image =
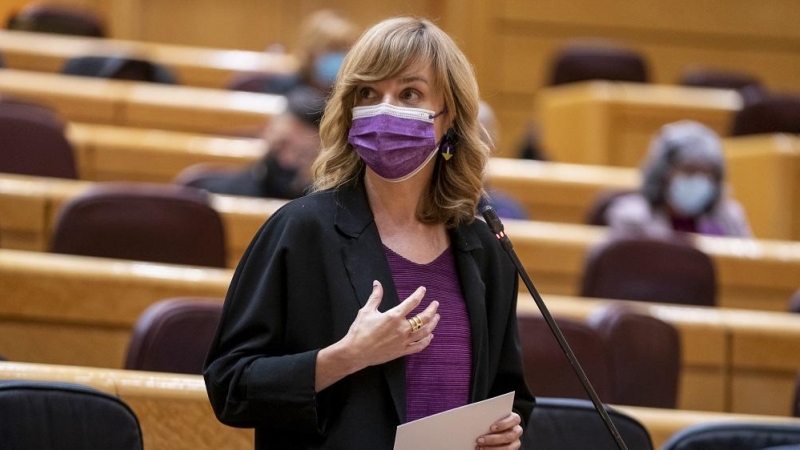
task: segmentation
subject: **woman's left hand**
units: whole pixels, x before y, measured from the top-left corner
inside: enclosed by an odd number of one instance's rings
[[[520,416],[516,413],[512,412],[511,414],[493,424],[490,429],[490,433],[482,436],[478,438],[476,448],[480,450],[487,449],[504,449],[515,450],[520,448],[521,444],[520,439],[523,433]]]

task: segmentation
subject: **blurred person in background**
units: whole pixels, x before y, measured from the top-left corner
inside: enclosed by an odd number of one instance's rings
[[[307,17],[301,25],[295,52],[298,62],[298,72],[293,75],[273,77],[263,89],[269,93],[284,94],[300,86],[310,86],[328,94],[346,53],[358,36],[358,29],[354,24],[332,11],[327,9],[314,12]]]
[[[681,121],[663,126],[658,134],[651,142],[647,158],[642,167],[642,184],[639,192],[619,197],[610,204],[606,213],[607,223],[617,232],[641,232],[645,234],[662,235],[673,231],[725,236],[750,237],[751,231],[742,206],[729,196],[725,186],[725,165],[721,141],[715,132],[702,124],[691,121]]]
[[[301,86],[296,88],[287,95],[287,108],[285,112],[273,118],[265,129],[264,134],[267,150],[263,158],[239,171],[204,175],[191,181],[188,185],[220,194],[287,199],[293,199],[303,195],[312,182],[311,166],[318,154],[320,145],[319,126],[324,109],[325,99],[319,91],[309,87]]]

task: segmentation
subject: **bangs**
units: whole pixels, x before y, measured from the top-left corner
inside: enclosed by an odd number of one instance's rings
[[[379,81],[394,77],[412,67],[430,65],[437,85],[441,83],[443,75],[441,72],[442,64],[439,60],[435,39],[428,27],[422,21],[409,21],[398,27],[389,20],[385,29],[379,26],[368,31],[350,52],[352,56],[342,71],[347,75],[345,83],[352,86],[360,82],[370,82]],[[371,34],[379,35],[381,38],[370,38]]]

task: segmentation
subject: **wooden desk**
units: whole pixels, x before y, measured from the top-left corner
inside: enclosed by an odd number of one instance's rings
[[[12,360],[38,363],[69,364],[113,368],[122,368],[131,331],[140,314],[152,303],[165,298],[187,296],[223,298],[233,275],[231,270],[202,268],[10,250],[0,250],[0,289],[4,294],[4,301],[0,303],[0,351]],[[674,325],[679,331],[683,348],[679,408],[686,409],[781,415],[789,415],[795,375],[800,366],[800,317],[785,313],[763,312],[657,304],[633,304],[637,309]],[[612,301],[550,295],[544,297],[554,316],[584,320]],[[531,299],[526,295],[520,295],[519,315],[538,313]]]
[[[138,181],[170,183],[183,168],[200,163],[211,163],[223,165],[240,166],[261,157],[266,150],[262,139],[230,138],[183,132],[78,123],[70,123],[67,129],[68,139],[76,150],[80,179],[88,181]]]
[[[0,306],[0,352],[11,360],[122,368],[131,332],[138,316],[151,304],[161,299],[181,296],[224,297],[233,273],[229,270],[168,265],[8,250],[0,250],[0,292],[4,293]]]
[[[254,139],[215,137],[192,133],[80,123],[71,123],[67,130],[69,139],[78,152],[79,172],[81,179],[95,181],[137,181],[170,182],[184,167],[205,162],[223,165],[242,166],[262,156],[265,151],[263,140]],[[800,153],[800,138],[793,135],[776,134],[722,139],[728,168],[727,179],[734,197],[742,203],[756,237],[768,239],[800,240]],[[639,169],[633,168],[535,161],[492,157],[487,169],[488,181],[492,187],[517,199],[534,220],[583,224],[589,210],[598,195],[605,190],[636,190],[640,184]]]
[[[800,240],[800,136],[777,134],[774,135],[751,136],[725,140],[725,149],[729,180],[734,190],[734,195],[745,207],[754,235],[762,238],[773,239]]]
[[[252,430],[230,428],[217,423],[210,407],[202,378],[198,376],[89,368],[85,367],[16,363],[0,363],[0,378],[67,382],[88,385],[117,396],[131,407],[141,423],[145,448],[152,450],[168,450],[221,449],[226,450],[251,449],[253,445]],[[782,417],[716,413],[619,406],[613,407],[637,419],[647,428],[652,437],[654,448],[658,448],[674,433],[688,426],[711,422],[736,421],[800,424],[800,419]]]
[[[600,193],[610,189],[635,190],[641,182],[638,170],[626,168],[571,164],[500,158],[491,158],[488,168],[488,180],[490,186],[517,199],[526,208],[530,217],[537,221],[560,222],[580,224],[585,223],[589,210]]]
[[[65,120],[94,123],[212,133],[228,130],[263,126],[270,117],[285,110],[285,98],[281,96],[181,86],[167,86],[150,83],[141,83],[4,69],[0,74],[0,93],[52,106]]]
[[[57,219],[60,207],[69,199],[89,188],[92,182],[2,174],[0,178],[0,211],[8,215],[9,221],[4,218],[0,225],[0,232],[3,236],[2,245],[6,248],[27,250],[46,251],[49,247],[49,237]],[[254,235],[267,218],[277,209],[284,204],[285,200],[238,197],[211,194],[211,204],[221,215],[225,230],[228,265],[234,267]]]
[[[560,162],[630,167],[638,167],[647,151],[650,140],[662,125],[680,120],[694,120],[705,124],[723,136],[728,134],[735,112],[742,108],[742,100],[738,93],[731,90],[707,89],[662,85],[594,81],[576,84],[545,88],[538,92],[536,98],[536,112],[541,122],[543,143],[553,160]]]
[[[800,242],[777,241],[701,236],[694,237],[696,245],[713,258],[718,279],[718,294],[717,305],[721,307],[779,311],[785,311],[789,297],[797,288],[797,281],[800,277]],[[588,250],[606,238],[606,228],[580,225],[507,220],[505,224],[507,232],[514,243],[517,254],[542,292],[564,295],[577,295],[585,256]]]
[[[223,165],[242,166],[262,156],[265,151],[264,142],[258,139],[214,137],[192,133],[80,123],[71,123],[67,128],[68,137],[78,153],[80,179],[91,181],[134,181],[171,182],[182,169],[198,163],[211,163]],[[488,168],[488,178],[492,187],[517,198],[536,220],[576,223],[582,223],[595,197],[604,189],[635,189],[639,182],[639,175],[635,169],[568,164],[500,158],[492,158]]]
[[[178,45],[160,44],[132,41],[93,38],[4,30],[0,30],[0,52],[3,56],[6,67],[20,70],[59,73],[68,59],[80,56],[112,56],[129,55],[167,66],[175,73],[180,84],[193,86],[223,89],[236,74],[242,72],[258,72],[280,74],[294,73],[297,63],[292,56],[250,51],[228,50]]]
[[[65,382],[87,385],[104,391],[121,399],[130,406],[140,422],[145,447],[149,450],[249,450],[254,446],[252,429],[238,429],[223,425],[216,420],[210,405],[202,377],[186,375],[90,368],[73,366],[0,362],[0,379],[16,379]]]
[[[737,308],[784,311],[790,295],[797,289],[797,281],[800,277],[800,242],[775,241],[699,236],[695,236],[696,244],[714,260],[719,282],[718,306]],[[520,257],[542,292],[564,295],[577,295],[578,288],[586,252],[605,238],[606,228],[580,225],[508,220],[505,225]],[[27,213],[10,221],[11,225],[0,223],[0,227],[8,227],[14,238],[2,244],[8,248],[44,250],[59,207],[67,199],[89,187],[88,182],[9,175],[0,176],[0,211],[13,211],[17,208],[24,208]],[[234,266],[260,226],[285,201],[213,195],[211,204],[222,214],[226,229],[229,265]]]
[[[721,411],[753,414],[790,415],[792,411],[796,377],[800,367],[800,315],[724,308],[691,307],[674,305],[624,302],[643,314],[658,318],[675,326],[681,336],[682,348],[682,367],[678,404],[680,409]],[[545,300],[553,316],[583,321],[609,304],[621,301],[546,295]],[[522,294],[519,300],[518,315],[540,314],[529,294]]]

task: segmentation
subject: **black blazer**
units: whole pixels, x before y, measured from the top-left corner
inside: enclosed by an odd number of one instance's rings
[[[356,372],[317,394],[314,389],[316,352],[343,338],[371,292],[373,279],[384,284],[382,312],[400,303],[362,183],[352,187],[318,193],[294,200],[275,213],[262,227],[240,261],[227,294],[222,318],[207,358],[204,374],[210,400],[218,419],[227,425],[256,428],[256,449],[392,449],[397,424],[405,422],[405,367],[403,358]],[[516,322],[517,278],[513,268],[486,225],[477,219],[472,225],[462,225],[451,231],[450,237],[471,326],[473,364],[470,402],[515,390],[514,408],[526,422],[535,402],[524,381]]]

